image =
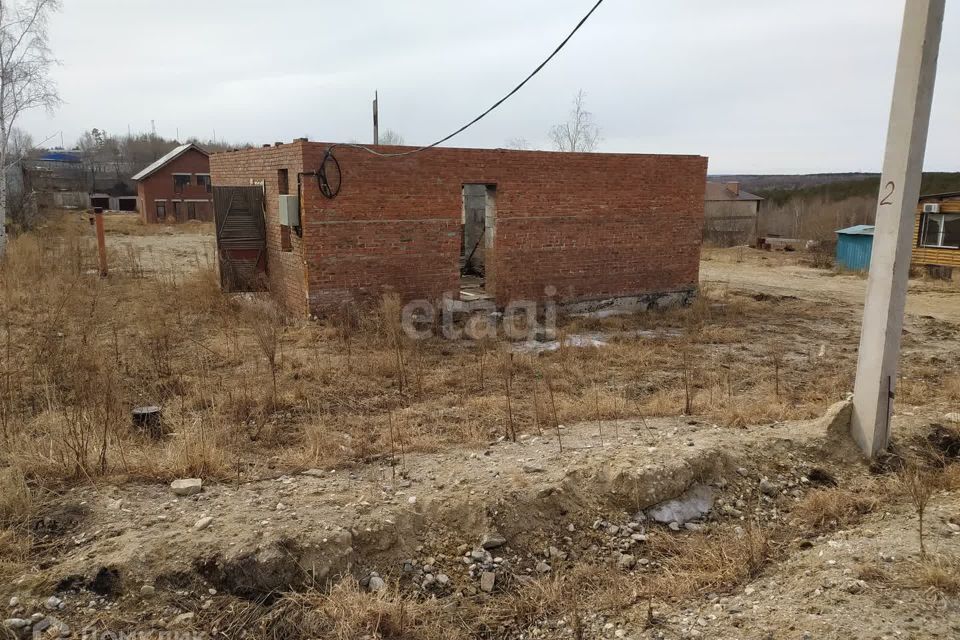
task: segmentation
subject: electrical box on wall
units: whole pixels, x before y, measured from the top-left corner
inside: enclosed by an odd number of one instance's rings
[[[300,227],[299,203],[297,195],[279,195],[279,216],[280,224],[291,227]]]

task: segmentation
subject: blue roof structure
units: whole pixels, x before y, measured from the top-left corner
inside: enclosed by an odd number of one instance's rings
[[[873,236],[875,225],[868,225],[862,224],[860,225],[856,225],[843,229],[835,231],[835,233],[845,235],[864,235]]]
[[[81,162],[81,158],[75,154],[62,151],[55,151],[44,154],[39,160],[57,162],[80,163]]]
[[[856,225],[845,229],[837,230],[836,263],[842,268],[858,271],[868,271],[870,265],[874,232],[874,225]]]

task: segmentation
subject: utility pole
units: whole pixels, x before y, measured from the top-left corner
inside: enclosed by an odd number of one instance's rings
[[[379,145],[378,120],[378,93],[375,89],[375,97],[372,104],[373,112],[373,145]]]
[[[945,4],[945,0],[906,0],[903,24],[877,209],[875,230],[859,350],[850,433],[866,456],[873,457],[888,447],[912,246],[912,235],[919,194]]]
[[[92,223],[94,223],[97,240],[98,250],[98,259],[99,273],[101,277],[107,277],[108,273],[107,256],[105,242],[103,211],[101,207],[94,208]]]
[[[151,118],[151,135],[150,140],[151,152],[154,160],[158,159],[158,154],[156,148],[156,132],[155,121]]]

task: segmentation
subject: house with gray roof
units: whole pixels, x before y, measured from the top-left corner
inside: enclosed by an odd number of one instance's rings
[[[707,181],[705,196],[704,242],[716,246],[724,246],[751,245],[755,243],[758,235],[758,224],[761,205],[763,198],[740,189],[740,182],[715,182]]]
[[[175,148],[149,165],[133,176],[138,186],[138,197],[144,223],[163,223],[213,220],[213,204],[208,153],[196,144],[188,143]]]

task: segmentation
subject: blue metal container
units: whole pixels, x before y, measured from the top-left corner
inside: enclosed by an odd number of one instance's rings
[[[851,227],[837,231],[836,262],[838,267],[850,270],[861,271],[869,271],[874,231],[874,225],[856,225]]]

